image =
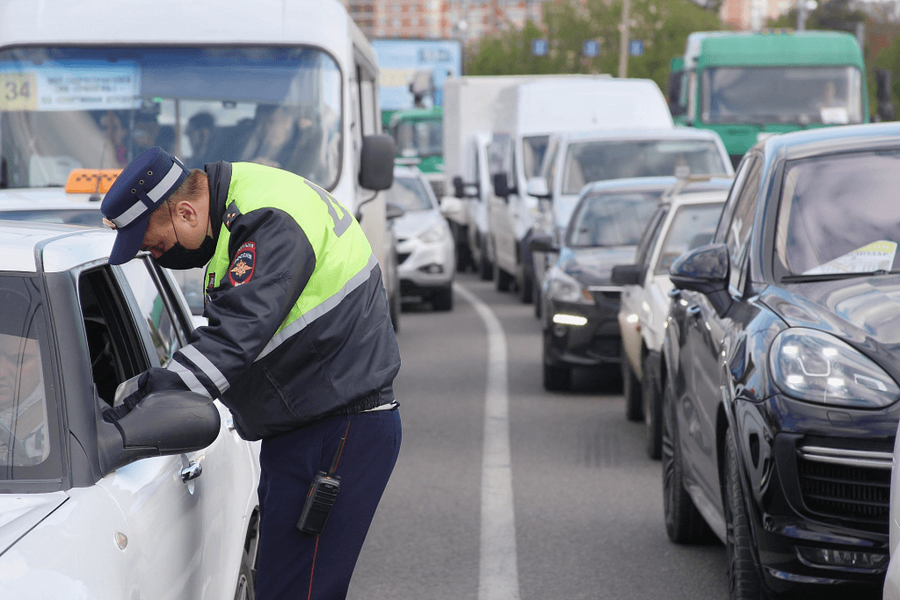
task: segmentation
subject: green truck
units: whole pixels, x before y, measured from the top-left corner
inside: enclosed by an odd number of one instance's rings
[[[417,167],[429,182],[439,200],[444,194],[443,120],[443,106],[434,106],[429,108],[415,108],[396,111],[391,115],[389,123],[389,132],[394,139],[396,152],[395,164]]]
[[[722,139],[735,166],[752,145],[766,136],[809,128],[870,122],[864,58],[856,38],[848,33],[831,31],[810,31],[796,32],[780,30],[772,32],[696,32],[689,36],[682,61],[672,60],[673,70],[683,65],[683,72],[673,71],[670,78],[670,106],[677,123],[716,131]]]

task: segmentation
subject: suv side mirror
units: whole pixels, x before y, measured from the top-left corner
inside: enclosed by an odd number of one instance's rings
[[[548,184],[548,181],[543,177],[533,177],[528,180],[526,184],[526,193],[531,196],[544,199],[550,199],[551,195]]]
[[[210,445],[218,435],[221,423],[219,412],[211,398],[200,394],[186,391],[162,391],[149,394],[136,405],[134,409],[115,423],[99,422],[98,428],[101,469],[104,476],[123,466],[147,457],[181,454],[200,450]]]
[[[363,137],[360,155],[360,168],[358,176],[359,185],[365,189],[377,191],[388,189],[392,186],[393,180],[394,156],[395,149],[393,139],[387,135],[380,134],[376,135],[368,135]]]
[[[669,272],[669,277],[675,288],[699,292],[707,296],[718,314],[723,317],[732,303],[728,290],[730,260],[727,245],[719,243],[706,245],[687,252],[679,257],[672,265]]]

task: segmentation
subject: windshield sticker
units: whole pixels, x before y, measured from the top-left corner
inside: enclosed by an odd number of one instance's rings
[[[137,65],[121,64],[111,65],[88,62],[74,64],[41,66],[35,65],[26,67],[20,63],[17,68],[0,68],[0,111],[63,111],[105,109],[126,109],[139,107],[140,73]]]
[[[824,264],[804,272],[803,275],[833,274],[848,273],[865,273],[891,269],[893,264],[898,244],[890,241],[880,240],[857,249]]]
[[[840,125],[849,124],[849,114],[846,107],[822,107],[820,110],[820,117],[823,124]]]

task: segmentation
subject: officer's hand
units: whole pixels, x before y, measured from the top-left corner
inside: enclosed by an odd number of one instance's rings
[[[166,369],[158,368],[151,368],[139,377],[137,390],[125,398],[121,404],[104,410],[102,414],[105,421],[112,423],[127,415],[144,397],[154,391],[169,389],[188,389],[179,376]]]

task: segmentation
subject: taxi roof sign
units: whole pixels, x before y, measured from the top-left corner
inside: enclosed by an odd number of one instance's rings
[[[110,188],[112,184],[122,171],[122,169],[74,169],[69,176],[65,188],[67,193],[106,193]]]

